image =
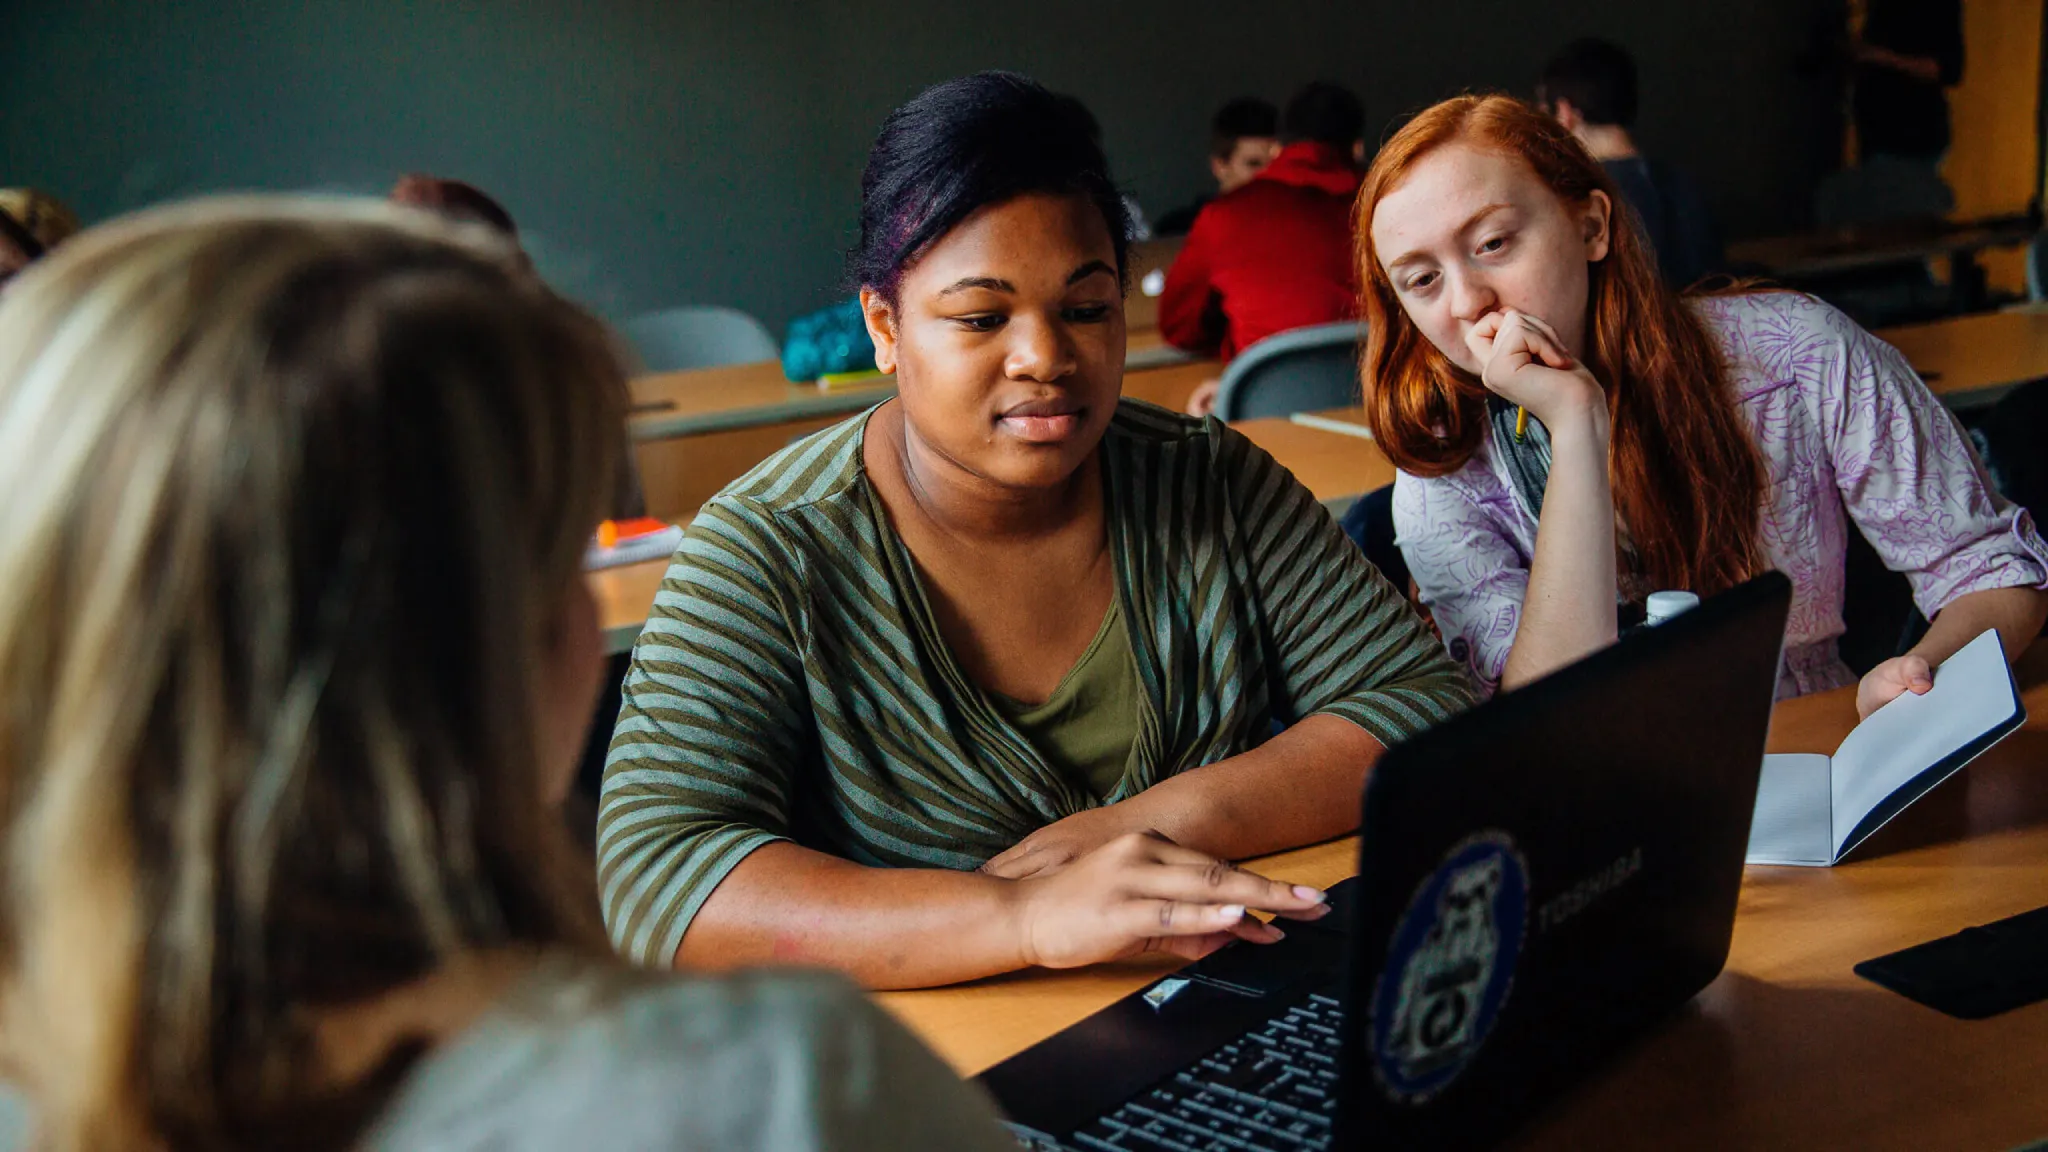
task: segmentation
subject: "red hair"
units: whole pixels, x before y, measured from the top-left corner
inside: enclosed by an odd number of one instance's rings
[[[1582,207],[1597,189],[1612,203],[1608,256],[1590,266],[1586,364],[1606,392],[1611,425],[1610,476],[1616,507],[1641,571],[1657,586],[1712,594],[1742,581],[1764,567],[1759,520],[1768,481],[1763,460],[1740,413],[1724,364],[1700,320],[1660,278],[1650,250],[1606,172],[1551,116],[1511,97],[1466,95],[1441,102],[1416,116],[1380,149],[1356,200],[1357,252],[1367,342],[1360,368],[1370,427],[1379,445],[1400,470],[1430,478],[1461,469],[1488,433],[1485,388],[1475,377],[1451,364],[1406,315],[1372,242],[1371,223],[1377,205],[1425,155],[1451,142],[1462,142],[1519,159],[1564,203]]]

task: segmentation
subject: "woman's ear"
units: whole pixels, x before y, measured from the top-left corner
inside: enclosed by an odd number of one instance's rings
[[[1611,235],[1613,224],[1613,202],[1604,191],[1595,189],[1590,194],[1582,216],[1582,226],[1586,249],[1586,258],[1589,263],[1598,263],[1606,258],[1611,248]]]
[[[881,293],[872,287],[865,286],[860,289],[859,302],[867,329],[875,348],[875,361],[877,369],[887,375],[896,372],[897,330],[893,307]]]

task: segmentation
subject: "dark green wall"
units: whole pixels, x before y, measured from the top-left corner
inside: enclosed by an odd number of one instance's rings
[[[93,220],[163,198],[227,189],[318,189],[380,192],[406,169],[460,176],[498,194],[520,221],[543,273],[613,317],[672,303],[724,302],[758,314],[772,326],[835,296],[840,252],[849,241],[866,143],[888,109],[928,82],[984,67],[1015,67],[1087,100],[1100,117],[1119,176],[1155,214],[1202,189],[1205,117],[1222,99],[1245,92],[1279,100],[1299,81],[1327,76],[1358,88],[1375,123],[1468,86],[1528,90],[1544,55],[1572,36],[1595,31],[1629,45],[1644,65],[1646,145],[1695,171],[1735,236],[1799,226],[1810,186],[1840,146],[1827,90],[1794,74],[1824,0],[1472,0],[1431,4],[1318,0],[1053,0],[1004,6],[908,0],[877,4],[525,0],[309,0],[305,3],[15,0],[0,41],[0,183],[49,187]]]

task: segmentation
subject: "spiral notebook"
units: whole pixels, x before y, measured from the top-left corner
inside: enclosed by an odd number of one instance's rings
[[[1765,757],[1747,853],[1747,864],[1833,866],[1885,823],[2026,722],[2026,714],[1997,633],[1988,629],[1935,669],[1934,686],[1926,695],[1903,694],[1868,717],[1847,736],[1834,755],[1778,754]]]

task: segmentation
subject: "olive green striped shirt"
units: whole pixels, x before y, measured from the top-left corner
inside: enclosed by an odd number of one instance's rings
[[[1341,715],[1389,745],[1445,718],[1474,699],[1463,672],[1300,482],[1263,451],[1227,426],[1124,400],[1100,445],[1116,588],[1142,686],[1133,753],[1122,781],[1103,799],[1044,759],[961,669],[935,627],[910,555],[891,529],[862,466],[863,414],[782,450],[706,504],[677,551],[635,650],[604,778],[597,836],[603,911],[615,945],[630,959],[667,966],[704,899],[744,856],[767,843],[785,839],[867,865],[973,869],[1047,823],[1257,746],[1280,724],[1313,714]]]

